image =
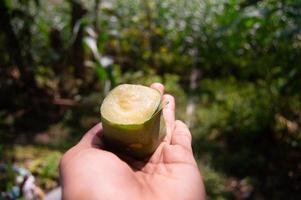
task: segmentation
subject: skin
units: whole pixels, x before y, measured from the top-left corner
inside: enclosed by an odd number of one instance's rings
[[[169,102],[163,110],[163,114],[166,124],[167,130],[167,134],[164,140],[150,158],[142,161],[140,161],[121,155],[117,155],[108,151],[104,150],[101,139],[102,135],[102,127],[101,123],[96,125],[86,133],[79,143],[66,152],[62,158],[60,164],[60,174],[63,191],[63,199],[70,199],[109,200],[113,199],[136,200],[160,199],[187,200],[201,200],[205,199],[205,191],[203,181],[194,157],[191,146],[191,133],[185,124],[179,120],[175,120],[175,103],[174,98],[166,93],[163,97],[163,101]],[[164,86],[158,83],[155,83],[150,86],[157,89],[163,94],[164,92]]]

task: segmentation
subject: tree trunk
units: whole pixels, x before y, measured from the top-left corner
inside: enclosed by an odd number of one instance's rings
[[[71,64],[74,68],[75,77],[78,78],[84,78],[85,73],[84,64],[84,52],[83,45],[82,43],[84,34],[84,30],[82,25],[79,25],[79,28],[77,33],[76,34],[75,32],[76,36],[71,48],[71,53],[70,62]],[[72,11],[71,16],[71,23],[72,31],[76,29],[75,28],[79,22],[87,12],[79,2],[75,0],[71,0],[71,7]]]

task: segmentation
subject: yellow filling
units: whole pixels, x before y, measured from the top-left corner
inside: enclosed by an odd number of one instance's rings
[[[161,96],[160,92],[155,89],[140,85],[136,85],[124,84],[118,86],[111,91],[104,100],[101,107],[101,113],[104,118],[113,123],[120,124],[142,124],[152,116],[157,109],[159,105],[161,100]]]

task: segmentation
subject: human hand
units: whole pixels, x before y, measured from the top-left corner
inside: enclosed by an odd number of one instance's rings
[[[168,103],[163,110],[163,114],[166,124],[167,134],[164,140],[149,159],[144,161],[140,161],[124,156],[118,156],[101,148],[102,127],[101,122],[88,131],[79,143],[66,152],[61,160],[60,167],[60,174],[63,191],[63,199],[87,199],[91,200],[114,199],[128,199],[133,200],[138,199],[149,200],[147,199],[201,200],[205,199],[205,191],[203,182],[197,165],[192,152],[190,131],[184,123],[175,119],[175,102],[173,96],[164,94],[162,100]],[[155,82],[151,87],[158,89],[163,95],[164,91],[164,86]]]

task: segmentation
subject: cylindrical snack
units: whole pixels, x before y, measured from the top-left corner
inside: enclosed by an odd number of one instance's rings
[[[100,111],[104,132],[104,141],[106,146],[110,149],[131,155],[132,156],[138,158],[143,158],[152,154],[156,149],[165,135],[166,133],[165,124],[162,113],[162,96],[158,90],[148,87],[140,85],[122,84],[113,89],[107,96],[102,103]]]

